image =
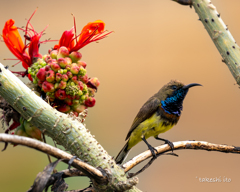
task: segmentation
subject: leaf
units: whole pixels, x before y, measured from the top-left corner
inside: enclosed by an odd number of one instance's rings
[[[30,192],[42,192],[47,185],[48,182],[54,169],[59,162],[63,160],[61,159],[60,159],[56,161],[47,165],[42,172],[38,173],[38,174],[35,180],[33,185],[30,190],[27,191]]]

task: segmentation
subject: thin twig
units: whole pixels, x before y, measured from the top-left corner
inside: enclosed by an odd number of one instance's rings
[[[209,143],[204,141],[180,141],[178,142],[174,142],[174,150],[187,149],[192,149],[196,150],[201,149],[199,150],[215,151],[227,153],[236,153],[240,154],[240,147],[230,146],[226,145]],[[150,150],[148,150],[136,156],[132,159],[121,166],[123,167],[125,172],[127,172],[140,163],[149,158],[152,157],[152,152],[151,154]],[[165,144],[157,147],[155,147],[158,152],[158,154],[161,154],[171,150],[170,146]]]
[[[88,176],[81,171],[75,168],[70,168],[72,169],[67,169],[60,171],[57,173],[55,174],[63,174],[63,178],[71,177],[80,176]]]
[[[29,138],[15,135],[5,134],[0,134],[0,142],[8,142],[20,145],[22,145],[39,150],[40,151],[50,155],[58,159],[64,159],[63,162],[68,163],[69,160],[73,157],[72,155],[52,146],[36,140]],[[92,179],[103,182],[107,183],[107,177],[103,176],[102,172],[88,164],[76,159],[73,160],[72,166],[80,170]]]

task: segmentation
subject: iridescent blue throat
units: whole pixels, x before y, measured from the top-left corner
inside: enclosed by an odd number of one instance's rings
[[[184,99],[188,91],[188,89],[179,89],[174,92],[172,96],[167,97],[164,101],[161,101],[161,106],[164,110],[166,112],[169,114],[173,114],[179,116],[181,115],[181,112],[183,108],[182,105]]]

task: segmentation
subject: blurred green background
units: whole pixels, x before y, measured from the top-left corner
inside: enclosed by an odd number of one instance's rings
[[[87,126],[110,155],[115,156],[125,143],[124,139],[137,112],[144,102],[164,85],[172,79],[177,79],[187,83],[199,83],[204,86],[191,89],[185,99],[183,113],[178,125],[160,136],[171,141],[194,140],[206,141],[214,143],[240,146],[239,135],[240,91],[226,65],[222,63],[220,55],[208,35],[194,10],[176,3],[169,0],[133,0],[129,1],[97,0],[48,1],[44,0],[23,0],[19,1],[9,0],[2,0],[0,8],[0,27],[3,27],[6,21],[11,18],[16,21],[16,25],[20,27],[26,25],[26,20],[38,6],[38,10],[31,22],[38,33],[50,24],[41,40],[49,38],[59,39],[63,31],[70,29],[73,25],[72,12],[75,16],[77,23],[77,31],[80,32],[83,26],[89,22],[100,19],[106,23],[106,29],[115,31],[109,37],[99,42],[88,45],[81,50],[83,60],[87,62],[87,72],[90,77],[98,77],[101,83],[96,97],[97,101],[95,107],[89,110],[89,115],[87,119]],[[190,150],[177,151],[179,157],[167,156],[162,156],[149,168],[139,176],[140,183],[136,186],[144,192],[157,191],[191,191],[200,192],[205,191],[232,192],[239,191],[240,171],[239,164],[240,156],[235,154]],[[26,191],[32,184],[38,172],[42,171],[48,163],[47,156],[37,151],[20,146],[15,147],[9,146],[7,150],[0,153],[0,191],[8,192],[17,191]],[[223,1],[212,0],[215,6],[237,42],[240,38],[239,10],[240,4],[239,0]],[[88,179],[76,178],[67,180],[70,189],[77,189],[86,187],[90,184]],[[4,43],[0,43],[0,63],[11,66],[15,61],[4,61],[3,58],[14,58]],[[131,152],[128,159],[148,149],[144,143],[140,143]],[[199,178],[221,178],[222,182],[218,183],[199,182]],[[40,46],[40,53],[45,54],[49,48],[53,47],[54,43],[47,43]],[[163,143],[152,138],[148,140],[154,147]],[[11,70],[15,71],[23,69],[20,64]],[[66,165],[62,164],[57,166],[58,170],[65,169]],[[224,177],[232,180],[228,183],[223,181]],[[139,170],[141,165],[132,171]],[[0,144],[0,149],[5,145]],[[5,132],[2,128],[0,132]]]

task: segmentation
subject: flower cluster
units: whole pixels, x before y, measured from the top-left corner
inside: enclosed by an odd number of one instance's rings
[[[51,40],[39,41],[45,29],[39,33],[36,32],[30,22],[31,19],[36,11],[35,11],[28,20],[25,28],[19,28],[14,25],[15,21],[11,19],[6,22],[2,32],[2,36],[5,43],[8,48],[22,64],[26,71],[20,72],[14,72],[23,77],[27,75],[30,80],[41,88],[40,95],[47,97],[51,105],[61,112],[68,113],[73,112],[76,116],[87,108],[94,106],[96,101],[94,96],[100,83],[97,78],[89,78],[86,73],[86,62],[81,61],[82,55],[79,51],[80,49],[88,44],[102,39],[111,33],[104,30],[105,25],[103,21],[99,20],[92,22],[90,22],[84,27],[78,36],[76,33],[75,17],[74,20],[74,26],[69,30],[64,31],[59,41],[49,53],[43,56],[39,52],[40,44]],[[24,135],[23,131],[24,124],[20,122],[20,124],[15,122],[8,130],[13,130],[18,126],[16,133],[22,135]],[[23,42],[18,30],[24,31],[25,42]],[[39,132],[35,130],[36,134]],[[39,137],[32,136],[39,139]]]
[[[86,71],[86,62],[81,61],[82,55],[80,52],[76,52],[74,51],[70,53],[66,47],[62,46],[57,50],[52,50],[50,54],[44,55],[42,59],[40,59],[29,68],[28,67],[28,72],[33,79],[33,83],[37,84],[46,94],[50,100],[56,107],[60,111],[66,113],[73,112],[76,116],[88,107],[93,107],[95,104],[95,100],[94,95],[100,83],[97,78],[88,78]]]

